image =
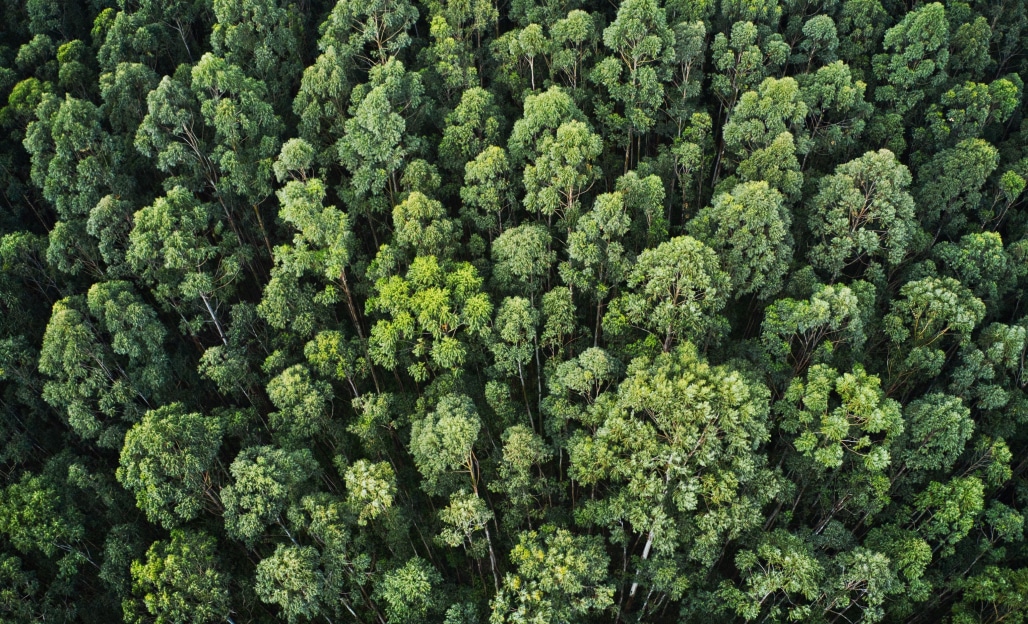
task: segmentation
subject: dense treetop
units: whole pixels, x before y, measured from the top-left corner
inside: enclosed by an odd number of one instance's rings
[[[1028,70],[1028,4],[1021,0],[503,0],[2,0],[0,39],[0,622],[520,624],[743,622],[1028,623],[1028,196],[1028,135],[1024,91]]]

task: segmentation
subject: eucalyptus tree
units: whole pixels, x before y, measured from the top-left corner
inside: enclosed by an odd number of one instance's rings
[[[785,208],[783,195],[763,182],[748,182],[735,187],[731,193],[722,193],[715,197],[711,206],[700,211],[687,226],[691,234],[711,247],[723,261],[732,281],[732,290],[735,297],[754,294],[763,299],[770,299],[780,290],[792,258],[792,238],[789,231],[792,219]]]
[[[123,603],[125,620],[132,623],[154,621],[166,622],[178,624],[232,621],[231,598],[225,584],[228,575],[220,569],[215,539],[208,534],[177,529],[172,532],[170,541],[154,542],[147,551],[144,561],[134,560],[131,567],[132,583],[132,597]]]
[[[689,236],[680,236],[642,252],[628,275],[626,292],[612,303],[603,320],[604,331],[615,337],[634,327],[651,335],[667,353],[677,342],[688,341],[704,342],[715,339],[723,329],[724,319],[718,314],[726,304],[730,295],[731,281],[729,274],[723,271],[715,252],[701,242]]]
[[[223,476],[224,468],[220,466],[218,458],[223,432],[223,423],[217,418],[210,418],[198,413],[189,413],[182,403],[174,403],[148,412],[126,435],[117,476],[124,486],[135,493],[137,504],[147,515],[150,520],[172,528],[195,518],[202,512],[218,514],[221,510],[221,503],[216,491],[216,484]]]
[[[146,409],[155,407],[167,388],[171,372],[164,344],[167,332],[154,310],[139,296],[128,282],[116,281],[94,284],[85,297],[77,296],[60,300],[55,305],[44,335],[39,357],[39,370],[50,378],[43,387],[43,398],[63,413],[69,426],[80,436],[108,448],[120,448],[127,426],[139,420]]]
[[[838,166],[834,174],[823,178],[813,199],[809,216],[809,227],[815,243],[807,255],[812,266],[825,271],[833,281],[845,275],[860,277],[869,265],[882,264],[892,269],[902,263],[909,254],[918,250],[920,229],[916,217],[914,200],[907,189],[911,181],[910,172],[887,150],[879,150]]]
[[[637,571],[624,580],[631,580],[630,587],[621,586],[621,601],[642,600],[641,612],[646,613],[648,599],[642,597],[638,587],[647,586],[647,595],[666,594],[675,599],[683,593],[690,571],[710,569],[726,551],[726,545],[763,521],[760,509],[773,495],[777,483],[758,449],[769,437],[769,395],[766,387],[727,367],[709,365],[689,342],[653,358],[641,357],[633,361],[618,389],[598,398],[589,410],[595,429],[577,432],[568,443],[573,479],[592,489],[576,515],[581,522],[607,527],[614,542],[622,547],[625,567],[640,542],[644,542]]]
[[[609,136],[625,148],[624,173],[633,165],[632,153],[639,157],[641,140],[654,125],[664,98],[664,84],[670,77],[675,54],[675,33],[668,24],[664,9],[654,0],[627,0],[618,7],[617,17],[603,32],[604,45],[612,54],[597,63],[590,77],[609,94],[610,102],[599,103],[597,113],[609,127]]]

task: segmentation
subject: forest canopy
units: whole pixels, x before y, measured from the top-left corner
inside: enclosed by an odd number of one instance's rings
[[[576,624],[802,622],[817,624],[1028,623],[1028,300],[1028,135],[1024,91],[1028,70],[1028,3],[1010,0],[1,0],[0,33],[0,623]]]

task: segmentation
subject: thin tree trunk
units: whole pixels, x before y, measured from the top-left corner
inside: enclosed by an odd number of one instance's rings
[[[494,585],[497,592],[499,591],[500,587],[498,572],[497,561],[487,523],[484,527],[484,530],[487,542],[489,554],[492,573],[494,580]]]
[[[226,348],[229,344],[227,338],[219,321],[213,309],[212,308],[206,295],[200,294],[201,298],[210,316],[223,343]]]
[[[346,298],[348,310],[362,346],[365,358],[377,392],[381,392],[379,384],[370,355],[360,319],[349,287],[345,269],[340,271],[340,279]]]
[[[643,561],[647,561],[655,535],[655,528],[651,528],[648,535],[647,540],[644,546],[643,552],[641,557]],[[629,593],[630,599],[634,597],[639,584],[638,578],[641,573],[641,567],[636,574],[636,580],[634,580]]]

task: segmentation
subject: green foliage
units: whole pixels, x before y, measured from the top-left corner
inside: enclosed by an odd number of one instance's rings
[[[936,374],[944,365],[946,354],[941,348],[947,335],[951,333],[959,343],[967,343],[973,328],[984,318],[985,306],[967,288],[952,278],[926,278],[921,280],[909,282],[900,289],[900,298],[894,301],[890,313],[885,316],[883,322],[885,331],[898,354],[897,361],[897,375],[917,371],[930,376]]]
[[[811,250],[809,257],[812,265],[824,271],[834,279],[841,275],[877,260],[891,267],[900,264],[911,251],[916,249],[918,229],[914,202],[907,190],[911,179],[909,172],[888,150],[866,153],[860,158],[837,167],[834,174],[821,180],[817,195],[813,198],[809,226],[816,243]]]
[[[455,472],[467,473],[476,490],[478,477],[474,449],[482,424],[473,402],[467,396],[451,395],[441,399],[436,409],[420,420],[414,422],[411,429],[410,451],[423,477],[423,489],[430,494],[438,493],[454,480]]]
[[[399,189],[398,175],[405,161],[416,146],[407,135],[407,121],[401,113],[407,109],[417,107],[424,90],[419,75],[408,73],[399,61],[391,59],[372,70],[369,83],[354,91],[351,98],[350,117],[344,124],[344,132],[337,144],[338,160],[352,175],[346,195],[349,204],[360,212],[371,213],[385,212],[396,200]]]
[[[117,476],[124,486],[135,493],[138,507],[145,512],[150,520],[171,528],[194,518],[210,503],[217,504],[212,481],[217,478],[215,463],[221,441],[222,425],[218,420],[195,413],[186,413],[184,404],[176,403],[146,413],[141,421],[132,427],[126,435]]]
[[[0,2],[0,551],[0,622],[305,622],[397,624],[727,622],[1016,622],[1024,620],[1028,483],[1028,321],[1024,309],[1028,251],[1027,5],[1017,0],[617,0],[86,0]]]
[[[521,532],[511,554],[511,560],[518,572],[505,576],[503,587],[494,598],[490,622],[494,624],[511,623],[552,622],[569,623],[594,611],[605,609],[612,604],[613,589],[606,581],[608,560],[601,543],[596,537],[577,536],[566,530],[547,525],[539,531]]]
[[[170,542],[158,541],[151,545],[146,554],[145,561],[133,561],[131,568],[133,598],[126,599],[123,605],[126,622],[155,622],[161,624],[199,624],[224,620],[231,611],[229,594],[224,584],[227,575],[219,570],[214,538],[206,534],[174,530]]]
[[[318,568],[318,552],[312,547],[287,546],[279,544],[271,556],[262,560],[257,564],[255,590],[264,603],[277,604],[288,622],[305,621],[314,619],[321,613],[320,600],[325,589],[325,580]]]
[[[898,115],[906,115],[921,103],[930,91],[939,86],[946,77],[946,67],[949,60],[949,27],[944,6],[936,1],[910,12],[895,26],[886,31],[883,42],[884,53],[874,55],[873,60],[875,76],[886,84],[876,90],[876,99],[893,104]]]
[[[391,466],[385,462],[374,464],[362,458],[346,469],[344,479],[347,491],[347,503],[358,515],[357,523],[362,526],[378,517],[392,506],[396,490],[395,475]]]
[[[641,253],[627,280],[630,291],[614,302],[604,319],[605,331],[617,336],[630,326],[639,327],[651,333],[662,342],[665,351],[669,351],[674,343],[681,340],[704,340],[717,333],[720,323],[717,313],[723,308],[730,294],[730,276],[721,270],[719,261],[714,251],[699,241],[688,236],[680,236]]]
[[[404,624],[420,621],[430,612],[435,611],[440,600],[435,591],[442,578],[428,562],[415,556],[401,567],[387,573],[378,588],[385,606],[385,610],[389,623]]]
[[[471,264],[461,263],[443,268],[434,256],[415,258],[405,277],[395,276],[379,279],[376,284],[377,296],[368,299],[368,309],[389,316],[379,321],[371,329],[370,344],[371,354],[375,362],[390,370],[395,369],[401,361],[413,360],[407,370],[415,380],[424,381],[429,368],[454,369],[463,365],[468,355],[468,341],[485,333],[492,305],[487,294],[481,291],[482,281]]]
[[[808,369],[805,384],[799,377],[791,383],[782,400],[776,403],[776,410],[782,418],[780,425],[784,431],[798,434],[793,445],[802,455],[812,458],[820,469],[839,468],[850,453],[868,471],[883,472],[891,462],[889,448],[894,440],[904,429],[899,402],[883,398],[879,378],[868,374],[859,365],[850,373],[841,374],[822,363]]]
[[[736,565],[745,577],[745,589],[741,590],[729,585],[723,586],[719,595],[725,600],[724,609],[731,608],[747,621],[756,620],[761,614],[764,603],[780,594],[788,597],[790,605],[783,607],[781,599],[773,601],[765,616],[773,620],[796,620],[809,619],[813,613],[810,605],[802,603],[812,601],[817,598],[825,572],[822,565],[817,559],[809,543],[789,533],[779,530],[764,538],[755,551],[747,550],[741,551],[736,557]]]
[[[1026,612],[1023,589],[1028,581],[1024,568],[1013,570],[990,566],[980,574],[966,580],[963,584],[962,600],[954,607],[953,623],[966,624],[994,621],[1002,621],[1017,624],[1024,621]]]
[[[64,411],[70,426],[83,438],[96,440],[103,446],[115,448],[121,446],[124,429],[120,421],[135,422],[142,414],[142,408],[149,405],[148,397],[153,399],[169,376],[167,357],[162,346],[166,333],[152,308],[139,298],[128,282],[119,281],[94,284],[84,301],[79,297],[57,301],[46,329],[39,357],[39,371],[52,378],[43,386],[43,399]]]
[[[713,366],[699,357],[695,347],[687,343],[652,359],[634,359],[618,389],[598,398],[590,409],[598,426],[593,434],[578,432],[569,443],[572,477],[585,485],[606,482],[611,491],[606,497],[588,500],[577,513],[581,521],[611,527],[627,523],[635,534],[645,536],[644,560],[653,552],[668,568],[652,570],[650,583],[658,591],[680,593],[684,571],[674,564],[677,551],[703,566],[712,566],[723,544],[757,525],[760,507],[774,491],[773,479],[753,450],[769,437],[767,389],[726,366]],[[622,541],[630,534],[617,532]]]
[[[657,111],[664,97],[663,83],[669,79],[670,64],[674,57],[675,34],[668,24],[664,9],[654,0],[627,0],[619,5],[616,19],[603,32],[603,43],[612,55],[598,62],[591,75],[592,80],[605,88],[613,102],[598,104],[597,116],[620,138],[617,143],[626,145],[626,171],[629,161],[633,137],[646,133],[654,124]]]
[[[734,107],[723,131],[724,147],[738,159],[737,174],[743,181],[764,180],[794,200],[798,197],[802,180],[795,154],[808,152],[807,138],[801,124],[809,112],[801,97],[799,85],[794,78],[767,78],[753,91],[744,92]]]
[[[749,182],[737,186],[731,194],[723,193],[715,197],[711,206],[700,211],[688,225],[691,234],[714,250],[722,260],[732,282],[732,290],[735,297],[755,294],[762,299],[768,299],[781,290],[784,277],[792,258],[791,237],[789,233],[791,218],[784,205],[781,193],[769,187],[766,182]]]
[[[251,546],[271,523],[282,523],[282,515],[287,504],[298,495],[305,483],[316,470],[317,465],[308,449],[289,451],[269,446],[247,447],[238,455],[229,468],[233,481],[224,487],[220,494],[224,507],[226,530],[230,536]]]

